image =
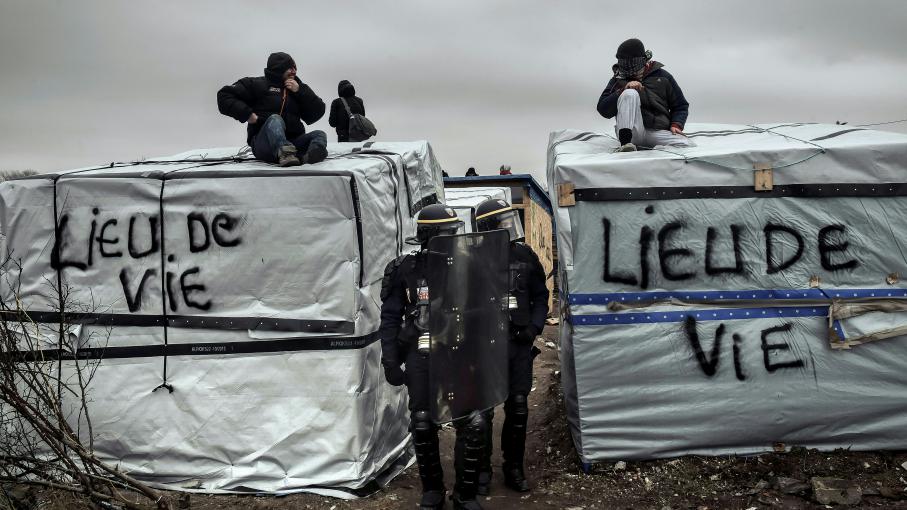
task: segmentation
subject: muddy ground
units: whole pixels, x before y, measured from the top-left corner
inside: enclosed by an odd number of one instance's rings
[[[588,474],[582,471],[568,431],[560,385],[560,367],[555,347],[557,328],[548,326],[537,344],[543,352],[535,361],[534,389],[530,396],[530,416],[527,449],[527,473],[534,489],[526,494],[514,493],[502,485],[500,472],[495,473],[491,495],[480,500],[486,509],[527,510],[554,508],[576,510],[619,508],[690,509],[751,509],[772,508],[795,509],[830,508],[817,501],[842,503],[841,507],[907,508],[907,452],[821,452],[796,448],[786,452],[747,457],[690,457],[642,462],[596,464]],[[368,498],[347,501],[306,494],[279,497],[263,496],[209,496],[193,494],[182,504],[194,509],[249,509],[272,510],[296,509],[355,510],[415,509],[421,492],[415,464],[397,478],[384,490]],[[81,501],[66,495],[15,488],[19,497],[29,502],[22,508],[90,508]],[[445,429],[442,433],[442,454],[448,488],[453,486],[452,452],[454,431]],[[826,490],[814,485],[814,478],[840,478],[841,488]],[[494,466],[499,471],[501,462],[497,440],[503,413],[498,408],[495,421],[496,435]]]

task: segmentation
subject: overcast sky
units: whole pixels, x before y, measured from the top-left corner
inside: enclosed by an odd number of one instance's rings
[[[753,123],[846,121],[858,124],[907,119],[907,1],[716,1],[626,2],[458,1],[328,2],[50,1],[0,0],[0,170],[19,169],[52,170],[171,154],[197,148],[244,145],[245,126],[217,112],[215,91],[241,77],[261,75],[268,53],[285,50],[297,60],[300,75],[329,105],[340,79],[352,80],[379,132],[378,140],[428,140],[448,173],[461,176],[472,165],[482,174],[494,174],[503,162],[543,180],[548,132],[568,127],[605,132],[614,124],[596,114],[595,103],[610,75],[616,46],[627,37],[639,37],[676,78],[691,104],[689,122]],[[325,116],[311,128],[325,130],[331,143],[337,139]],[[881,128],[907,133],[907,122]]]

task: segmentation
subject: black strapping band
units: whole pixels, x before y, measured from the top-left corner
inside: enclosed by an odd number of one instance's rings
[[[30,351],[21,351],[9,353],[17,361],[27,362],[64,359],[106,359],[151,358],[167,356],[195,356],[251,354],[321,350],[348,350],[365,348],[379,339],[376,332],[358,337],[321,337],[205,343],[175,343],[151,345],[80,348],[76,353],[54,349]]]
[[[67,324],[74,324],[108,326],[157,327],[165,327],[196,329],[272,331],[298,333],[351,334],[354,330],[354,322],[278,318],[244,317],[195,316],[181,315],[159,315],[116,313],[66,313],[63,320]],[[0,319],[8,321],[60,324],[61,319],[59,312],[47,311],[32,311],[26,312],[0,311]]]
[[[813,198],[842,197],[894,197],[907,195],[907,183],[876,183],[872,184],[836,183],[817,184],[775,185],[771,191],[757,191],[751,186],[678,187],[614,188],[591,188],[575,189],[574,194],[576,201],[592,202],[603,201],[635,201],[658,200],[697,199],[777,198],[782,197]]]

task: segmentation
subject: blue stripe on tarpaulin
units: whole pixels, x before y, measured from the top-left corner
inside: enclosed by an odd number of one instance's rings
[[[701,291],[676,291],[632,292],[592,294],[570,294],[568,299],[571,305],[597,304],[607,304],[611,302],[645,302],[669,299],[692,300],[722,300],[726,301],[764,299],[775,299],[779,300],[794,299],[866,298],[871,297],[907,297],[907,289],[885,288],[887,289],[796,289],[750,290]]]
[[[704,310],[667,311],[657,312],[632,312],[580,315],[573,315],[570,322],[575,326],[592,326],[676,322],[683,322],[689,315],[700,321],[729,320],[740,320],[774,318],[791,317],[822,317],[827,316],[829,306],[806,306],[804,307],[779,307],[739,308]]]
[[[833,327],[836,332],[841,340],[845,340],[846,338],[842,325],[840,320],[834,320],[833,323]]]

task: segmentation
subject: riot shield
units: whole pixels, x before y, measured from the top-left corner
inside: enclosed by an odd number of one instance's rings
[[[439,424],[469,415],[472,411],[489,409],[505,401],[508,393],[508,320],[507,297],[509,286],[508,258],[509,254],[509,238],[506,230],[448,236],[435,236],[428,244],[428,281],[430,304],[429,330],[431,338],[429,361],[432,418]]]

